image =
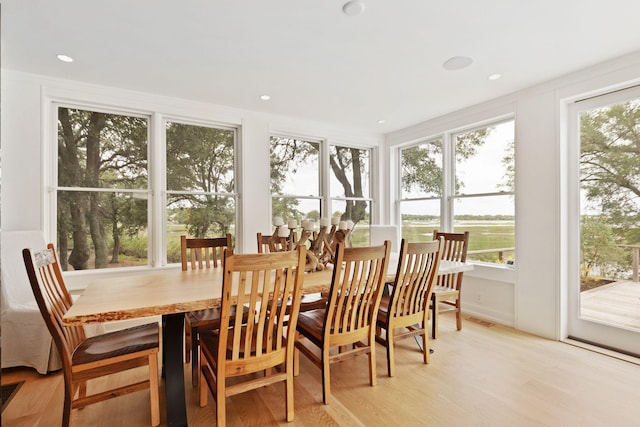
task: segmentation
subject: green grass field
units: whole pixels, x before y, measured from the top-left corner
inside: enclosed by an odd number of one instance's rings
[[[498,251],[474,254],[472,251],[511,248],[515,248],[515,228],[514,221],[504,220],[465,220],[456,222],[454,232],[470,231],[468,260],[498,263],[514,259],[515,254],[513,250],[502,252],[503,258],[500,262]],[[431,240],[433,231],[439,229],[439,222],[426,220],[424,221],[413,220],[402,222],[402,238],[412,242],[421,242]],[[369,244],[369,232],[367,226],[355,228],[351,240],[353,247],[365,246]]]
[[[515,247],[514,233],[514,222],[506,220],[466,220],[456,222],[455,232],[469,231],[470,235],[468,260],[472,260],[498,263],[514,258],[514,251],[503,251],[503,258],[500,262],[498,252],[492,252],[477,254],[472,254],[473,251]],[[123,238],[122,246],[127,250],[121,257],[121,265],[110,265],[110,267],[129,265],[146,265],[146,235],[132,238]],[[439,222],[431,220],[412,220],[402,222],[402,238],[415,242],[431,240],[433,230],[439,229]],[[187,233],[184,224],[168,224],[167,231],[167,262],[172,263],[180,262],[180,235]],[[369,233],[368,224],[358,224],[351,235],[351,243],[354,247],[369,246]],[[253,248],[245,248],[249,253]],[[233,228],[230,233],[234,234]]]
[[[515,248],[515,226],[513,221],[501,220],[466,220],[456,222],[454,232],[460,232],[469,231],[470,235],[469,240],[469,252],[468,259],[473,260],[489,262],[500,262],[498,252],[493,252],[478,254],[473,254],[472,251],[511,248]],[[402,237],[410,241],[426,241],[431,240],[433,231],[439,228],[439,223],[431,221],[404,221],[402,227]],[[514,251],[505,251],[503,254],[503,262],[507,260],[514,259]]]

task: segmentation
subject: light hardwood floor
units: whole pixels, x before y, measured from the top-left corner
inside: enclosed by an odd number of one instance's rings
[[[543,339],[516,331],[511,328],[478,322],[463,315],[463,331],[456,331],[453,315],[444,314],[440,326],[440,337],[431,343],[435,351],[429,365],[425,365],[414,341],[406,339],[396,347],[396,378],[387,378],[385,350],[377,345],[378,384],[372,388],[368,384],[366,355],[332,365],[332,403],[323,405],[320,371],[301,355],[301,375],[295,379],[295,422],[285,423],[284,386],[276,385],[228,398],[227,413],[229,425],[245,426],[266,425],[318,426],[640,426],[640,365],[603,355],[567,344]],[[2,415],[2,426],[52,426],[60,424],[62,405],[62,379],[59,373],[42,376],[29,369],[3,370],[2,384],[24,379],[25,383]],[[150,426],[148,392],[144,391],[74,411],[72,417],[73,426]],[[190,385],[190,365],[185,365],[189,425],[195,426],[215,425],[213,399],[206,408],[198,408],[196,392]],[[162,425],[166,425],[164,409],[161,409]],[[142,370],[129,375],[144,375]]]

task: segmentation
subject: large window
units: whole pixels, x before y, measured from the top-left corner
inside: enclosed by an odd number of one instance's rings
[[[152,260],[175,262],[180,260],[179,235],[185,234],[197,237],[221,235],[234,230],[236,197],[234,187],[234,164],[235,130],[171,122],[165,122],[165,137],[156,134],[155,145],[150,143],[151,116],[57,106],[57,184],[55,193],[57,246],[62,270],[80,270],[152,265]],[[153,170],[166,172],[166,181],[152,180]],[[157,152],[167,154],[151,156],[152,144]],[[166,193],[166,205],[160,202]],[[155,164],[148,159],[159,159]]]
[[[399,206],[402,225],[402,237],[412,241],[423,241],[430,240],[434,229],[457,232],[470,231],[468,259],[493,263],[502,263],[514,258],[515,239],[514,190],[514,122],[510,120],[459,132],[447,133],[417,145],[400,149],[400,180],[401,194]]]
[[[417,242],[431,240],[433,229],[440,229],[441,215],[441,205],[443,193],[443,156],[441,139],[435,139],[418,145],[401,150],[400,161],[401,200],[400,205],[400,215],[402,227],[402,236],[409,241]]]
[[[167,262],[180,262],[180,234],[198,238],[222,236],[228,233],[235,234],[235,220],[236,204],[234,183],[235,145],[235,130],[192,125],[168,121],[166,125],[166,183],[167,205],[166,220]]]
[[[293,138],[272,136],[270,142],[270,150],[272,209],[273,215],[285,219],[295,219],[299,224],[303,218],[316,221],[320,219],[322,209],[320,189],[320,142],[304,140]]]
[[[331,208],[332,216],[340,216],[342,220],[352,221],[355,225],[351,234],[351,245],[356,246],[367,246],[369,242],[369,229],[371,212],[370,181],[371,150],[333,145],[329,148],[330,176],[330,184]]]
[[[118,266],[147,264],[148,244],[148,197],[149,191],[148,168],[148,118],[63,107],[58,107],[57,218],[57,246],[62,270],[80,270]]]
[[[455,170],[452,202],[453,232],[470,231],[468,259],[497,263],[502,263],[514,257],[515,240],[514,171],[514,121],[508,121],[454,135]]]
[[[272,136],[270,153],[272,208],[273,215],[281,217],[285,221],[295,219],[299,225],[303,219],[317,221],[321,218],[338,217],[343,221],[353,221],[354,227],[351,236],[351,244],[355,246],[368,244],[368,227],[370,223],[371,201],[370,177],[371,149],[365,149],[334,145],[329,146],[326,153],[327,145],[319,141],[305,140],[283,136]],[[324,155],[328,157],[328,167],[322,167]],[[322,182],[329,182],[328,188]]]

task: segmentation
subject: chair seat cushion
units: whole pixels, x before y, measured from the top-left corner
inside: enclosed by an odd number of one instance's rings
[[[390,297],[388,296],[383,296],[381,299],[380,303],[377,317],[377,321],[381,323],[386,323],[388,315],[388,311],[390,302]]]
[[[301,298],[299,312],[304,312],[312,310],[320,309],[325,310],[327,302],[327,297],[319,293],[314,293],[312,294],[303,294]],[[285,314],[290,314],[291,299],[288,300],[286,309]]]
[[[88,338],[77,347],[73,354],[72,359],[73,365],[79,365],[111,358],[118,356],[130,354],[159,347],[159,327],[157,323],[152,323],[107,333]]]
[[[221,308],[219,307],[194,311],[186,313],[187,324],[192,328],[199,330],[205,330],[218,329],[220,326]],[[232,305],[230,312],[230,316],[235,316],[236,310],[236,305]],[[248,314],[248,309],[244,306],[244,315]]]
[[[298,318],[297,331],[320,347],[322,335],[326,314],[326,309],[318,309],[316,310],[312,310],[300,313]]]

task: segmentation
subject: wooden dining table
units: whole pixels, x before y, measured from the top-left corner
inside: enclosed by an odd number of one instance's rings
[[[183,360],[184,346],[183,338],[184,330],[184,312],[218,307],[221,302],[223,272],[221,268],[208,269],[183,271],[172,269],[134,274],[116,278],[98,278],[91,281],[81,295],[63,317],[64,324],[69,326],[158,316],[162,318],[163,368],[165,383],[167,422],[169,426],[187,426]],[[328,292],[332,281],[332,269],[304,274],[303,293]],[[439,274],[443,274],[466,270],[473,268],[470,264],[441,261]],[[390,260],[387,280],[393,281],[397,262]]]

